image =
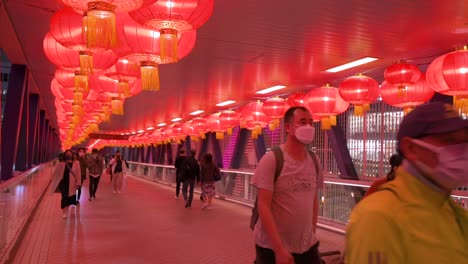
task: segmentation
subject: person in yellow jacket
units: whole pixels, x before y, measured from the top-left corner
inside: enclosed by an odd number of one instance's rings
[[[363,200],[353,209],[347,229],[346,242],[346,264],[438,263],[468,263],[468,212],[454,202],[450,196],[452,189],[468,184],[468,121],[461,118],[451,105],[440,103],[430,103],[418,107],[403,119],[397,135],[398,149],[404,159],[402,166],[397,169],[395,180],[382,185],[379,190]]]

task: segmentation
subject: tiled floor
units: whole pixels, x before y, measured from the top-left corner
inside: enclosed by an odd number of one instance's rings
[[[220,263],[237,264],[252,263],[254,256],[252,233],[248,227],[250,208],[216,200],[212,210],[201,210],[201,204],[196,198],[191,209],[185,209],[183,199],[175,200],[172,188],[129,177],[128,189],[125,194],[112,195],[109,177],[105,175],[99,186],[95,201],[88,201],[86,182],[80,207],[71,208],[69,219],[61,219],[60,194],[46,194],[18,250],[13,263],[159,263],[169,264],[190,263],[216,264]],[[341,250],[344,237],[320,230],[317,234],[321,240],[321,250]]]

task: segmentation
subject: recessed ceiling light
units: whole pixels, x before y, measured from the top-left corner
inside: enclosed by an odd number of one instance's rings
[[[182,118],[178,117],[176,118],[175,118],[170,121],[175,122],[182,120]]]
[[[153,130],[155,128],[151,126],[152,127],[148,127],[145,129],[149,130]]]
[[[160,123],[156,126],[161,127],[166,126],[166,123]]]
[[[143,130],[138,130],[138,133],[143,133],[145,131]]]
[[[124,134],[129,135],[131,134],[128,132]]]
[[[282,89],[283,89],[287,86],[281,85],[278,85],[271,87],[255,92],[258,94],[265,94],[275,91]]]
[[[204,112],[203,110],[199,110],[195,111],[189,114],[192,115],[196,115],[200,114]]]
[[[228,100],[217,104],[215,105],[221,107],[224,106],[229,105],[234,103],[237,102],[232,100]]]
[[[365,57],[365,58],[360,59],[341,65],[324,71],[334,73],[342,71],[348,69],[358,66],[378,60],[378,58],[369,57]]]

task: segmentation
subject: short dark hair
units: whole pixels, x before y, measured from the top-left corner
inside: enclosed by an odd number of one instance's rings
[[[121,153],[118,149],[115,153],[115,154],[119,153],[120,154]]]
[[[184,154],[185,153],[185,149],[180,149],[179,152],[180,154]]]
[[[285,112],[284,117],[284,123],[291,123],[293,119],[294,113],[297,109],[307,112],[309,112],[308,109],[302,106],[295,106],[290,108]]]
[[[86,153],[86,149],[83,147],[82,147],[78,149],[78,152],[82,150]]]
[[[191,155],[194,156],[195,156],[196,152],[196,150],[195,149],[191,149]]]
[[[98,149],[94,148],[92,149],[92,153],[97,153],[98,151]]]

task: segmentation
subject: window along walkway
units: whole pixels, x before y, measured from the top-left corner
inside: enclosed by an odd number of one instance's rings
[[[84,184],[80,207],[70,208],[70,216],[66,219],[62,219],[60,207],[60,194],[46,193],[16,253],[13,263],[110,263],[114,264],[147,263],[177,264],[181,263],[220,264],[237,264],[252,263],[254,258],[254,245],[251,231],[249,227],[250,208],[224,201],[215,200],[211,210],[201,210],[202,203],[198,200],[199,195],[195,193],[195,198],[190,209],[184,208],[183,198],[174,199],[174,188],[161,185],[137,178],[129,177],[127,192],[119,195],[112,194],[109,176],[103,174],[95,200],[88,201],[88,180]],[[344,236],[319,229],[318,235],[321,242],[320,251],[343,250]]]

